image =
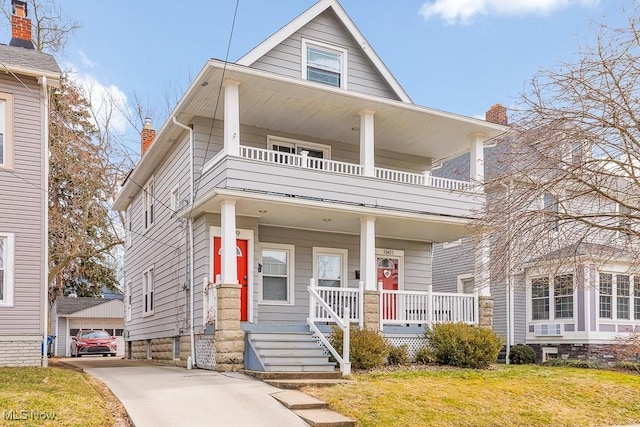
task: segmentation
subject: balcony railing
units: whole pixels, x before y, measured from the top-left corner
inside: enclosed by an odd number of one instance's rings
[[[240,157],[257,161],[309,169],[332,173],[356,176],[364,176],[364,169],[362,165],[332,160],[309,157],[304,153],[300,155],[246,146],[240,146]],[[434,177],[427,173],[422,174],[375,167],[375,178],[399,183],[431,187],[453,191],[473,191],[476,187],[470,182],[438,177]]]

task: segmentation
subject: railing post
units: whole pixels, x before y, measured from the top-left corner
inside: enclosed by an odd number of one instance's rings
[[[383,328],[384,314],[384,303],[385,295],[382,291],[383,289],[383,285],[382,281],[378,281],[376,287],[378,291],[379,295],[379,316],[380,322],[379,320],[380,330],[384,329]]]
[[[351,371],[350,354],[350,309],[349,305],[345,305],[344,310],[343,322],[346,328],[343,331],[343,359],[342,372],[343,376],[350,375]]]
[[[310,292],[309,293],[309,319],[312,321],[316,320],[315,319],[315,299],[314,295]],[[315,282],[313,278],[311,278],[310,281],[309,288],[312,289],[314,288],[314,282]]]
[[[300,152],[301,158],[301,167],[307,168],[309,167],[308,162],[308,157],[309,151],[305,150],[303,150]]]
[[[429,170],[423,172],[423,185],[426,186],[431,186],[431,171],[427,171]]]
[[[476,289],[474,292],[474,319],[475,325],[479,325],[479,315],[480,311],[479,300],[479,291]]]
[[[432,328],[433,318],[433,300],[432,285],[428,283],[427,288],[427,326],[430,330]]]
[[[358,308],[359,317],[359,321],[358,323],[361,329],[362,328],[364,327],[364,282],[359,280]]]

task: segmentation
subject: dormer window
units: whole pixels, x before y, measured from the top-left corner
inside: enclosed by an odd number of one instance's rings
[[[320,43],[302,39],[302,78],[311,81],[337,87],[346,88],[346,76],[345,67],[347,54],[347,50]]]

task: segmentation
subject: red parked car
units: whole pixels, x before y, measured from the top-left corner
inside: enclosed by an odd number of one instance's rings
[[[71,338],[71,357],[79,357],[83,355],[102,355],[105,357],[108,355],[115,356],[117,351],[117,346],[116,337],[111,335],[104,330],[80,330],[77,334]]]

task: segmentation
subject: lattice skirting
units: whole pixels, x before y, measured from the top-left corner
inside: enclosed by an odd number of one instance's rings
[[[195,342],[196,364],[198,368],[213,370],[215,370],[216,362],[215,357],[216,355],[214,335],[195,335]]]
[[[385,338],[390,345],[397,347],[403,345],[407,345],[409,358],[413,359],[419,350],[419,349],[426,345],[427,341],[424,337],[413,335],[398,335],[396,334],[392,335],[386,334]]]

